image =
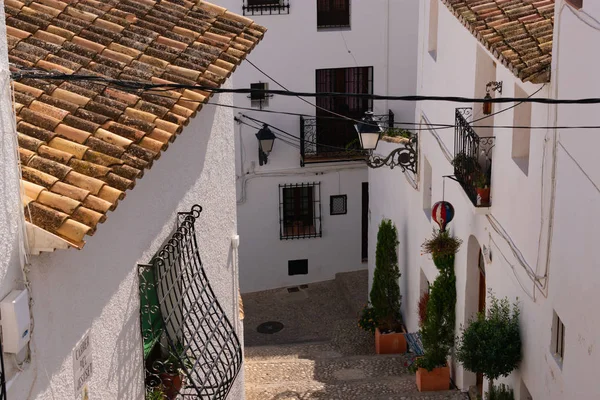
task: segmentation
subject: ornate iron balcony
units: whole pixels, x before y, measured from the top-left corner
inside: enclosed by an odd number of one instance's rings
[[[472,116],[472,108],[456,108],[455,115],[454,161],[453,162],[455,179],[460,183],[469,198],[476,207],[488,207],[491,205],[490,194],[491,183],[492,151],[495,141],[495,137],[480,137],[466,119]]]
[[[368,152],[361,149],[360,142],[355,127],[355,121],[338,117],[332,115],[331,117],[312,117],[310,118],[300,117],[300,144],[301,166],[311,163],[346,162],[349,161],[365,161],[368,156]],[[394,126],[394,113],[390,110],[387,115],[378,115],[374,118],[382,124],[384,128],[390,128]],[[362,115],[361,116],[354,119],[361,119]]]
[[[141,320],[146,375],[145,380],[148,395],[157,392],[169,399],[225,400],[242,366],[241,345],[232,325],[218,302],[205,273],[199,254],[195,231],[195,222],[202,210],[197,204],[189,213],[179,213],[178,229],[148,265],[139,265],[138,271],[140,284]]]
[[[289,14],[290,7],[289,0],[243,0],[243,15],[261,15],[284,14]]]

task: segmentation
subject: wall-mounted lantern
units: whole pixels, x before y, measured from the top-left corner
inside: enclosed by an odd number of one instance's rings
[[[417,136],[415,135],[405,143],[402,143],[400,147],[392,151],[388,156],[384,157],[378,156],[373,153],[376,149],[380,139],[385,131],[379,122],[374,119],[373,112],[368,111],[359,123],[354,124],[359,138],[362,149],[368,151],[369,156],[366,162],[368,167],[373,168],[379,168],[384,166],[388,166],[393,169],[396,166],[400,166],[402,171],[409,170],[416,174],[417,166],[417,153],[416,148]]]
[[[493,81],[486,84],[486,94],[484,98],[485,102],[483,104],[483,114],[488,115],[492,114],[493,103],[491,102],[492,98],[490,94],[490,90],[493,91],[498,91],[499,94],[502,94],[502,81],[499,82]]]
[[[259,165],[267,164],[268,160],[268,156],[272,150],[276,137],[273,133],[269,128],[267,124],[264,124],[263,128],[260,129],[256,135],[259,143],[258,149],[259,155]]]

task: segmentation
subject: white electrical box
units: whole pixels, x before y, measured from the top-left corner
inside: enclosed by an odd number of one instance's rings
[[[26,346],[30,339],[30,322],[29,299],[28,290],[14,290],[0,302],[0,321],[2,329],[2,341],[3,351],[7,353],[18,353]]]

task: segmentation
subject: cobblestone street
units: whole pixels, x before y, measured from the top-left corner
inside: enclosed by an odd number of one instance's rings
[[[245,311],[245,367],[247,400],[300,400],[317,399],[348,400],[371,399],[375,400],[400,399],[464,400],[468,396],[457,391],[422,393],[417,391],[414,375],[406,370],[411,355],[376,355],[374,351],[374,338],[357,327],[357,313],[367,300],[367,275],[365,270],[353,273],[339,274],[335,280],[311,284],[307,287],[290,292],[286,288],[247,294],[243,296]],[[264,334],[257,332],[257,326],[270,321],[283,323],[283,330],[273,334]]]

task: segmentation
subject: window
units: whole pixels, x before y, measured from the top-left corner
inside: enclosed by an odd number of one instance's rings
[[[424,158],[423,197],[423,210],[429,220],[431,220],[432,204],[432,168],[430,164],[426,158]]]
[[[565,337],[565,327],[559,316],[554,311],[553,318],[552,334],[551,351],[552,353],[559,364],[561,368],[564,357]]]
[[[582,8],[583,4],[583,0],[566,0],[567,3],[573,7],[578,9]]]
[[[288,274],[289,276],[298,275],[307,275],[308,273],[308,259],[303,259],[301,260],[289,260],[288,263]]]
[[[430,0],[429,15],[429,22],[428,45],[428,51],[434,60],[436,60],[437,56],[438,27],[438,6],[439,0]]]
[[[512,153],[512,157],[515,162],[524,173],[526,176],[528,174],[530,147],[530,142],[531,136],[529,128],[513,128]],[[532,103],[523,103],[514,109],[513,126],[531,126],[531,121]],[[527,93],[515,84],[515,98],[524,98],[528,97]]]
[[[320,183],[304,183],[302,184],[296,184],[280,185],[280,239],[293,239],[322,237],[320,198]]]
[[[273,96],[265,93],[256,92],[252,91],[249,97],[251,100],[251,106],[253,107],[262,109],[264,107],[269,105],[269,98]],[[252,83],[250,86],[251,90],[268,90],[268,83],[262,82],[257,83]]]
[[[347,149],[353,149],[352,144],[358,145],[356,132],[353,120],[331,118],[331,114],[327,110],[335,112],[355,120],[363,118],[365,112],[372,109],[372,100],[363,98],[337,96],[339,97],[318,97],[316,101],[317,106],[316,113],[317,117],[316,130],[317,154],[325,155],[338,152],[340,148]],[[316,70],[316,93],[322,93],[333,92],[359,94],[373,94],[373,67],[354,67],[350,68],[322,69]],[[347,150],[342,153],[347,157]]]
[[[244,0],[243,11],[243,15],[251,15],[288,14],[290,9],[289,0]]]
[[[350,0],[317,0],[317,29],[328,28],[350,27]]]
[[[330,197],[330,215],[342,215],[347,214],[347,195],[335,195]]]

